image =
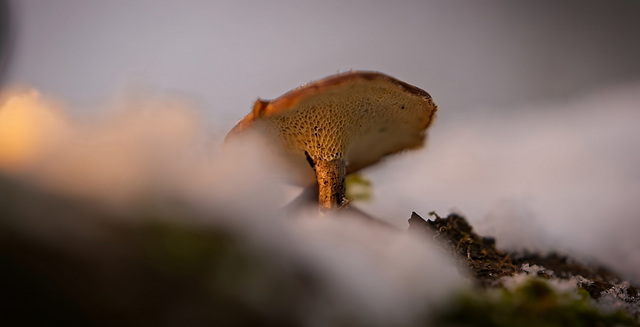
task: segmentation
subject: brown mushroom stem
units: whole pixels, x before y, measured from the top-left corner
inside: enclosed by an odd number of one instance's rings
[[[336,159],[332,160],[316,160],[314,163],[319,189],[319,206],[321,211],[338,208],[343,205],[345,198],[345,185],[346,167],[344,159]]]

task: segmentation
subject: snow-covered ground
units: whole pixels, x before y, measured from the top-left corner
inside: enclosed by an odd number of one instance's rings
[[[436,120],[426,150],[391,159],[380,168],[370,170],[376,200],[362,206],[401,225],[412,210],[424,213],[435,210],[444,214],[451,210],[458,211],[467,217],[481,235],[492,235],[497,238],[499,247],[516,250],[525,248],[544,251],[554,250],[567,251],[586,259],[596,259],[609,265],[636,281],[640,281],[640,218],[640,130],[636,127],[640,119],[640,84],[636,83],[599,91],[561,102],[541,103],[528,110],[500,111],[494,115],[487,109],[454,124]]]
[[[144,95],[117,101],[105,115],[79,120],[67,115],[63,102],[31,90],[6,94],[0,107],[0,170],[4,174],[48,192],[99,202],[126,211],[142,199],[177,199],[214,217],[234,218],[210,223],[229,225],[278,256],[309,264],[331,281],[328,298],[344,299],[364,316],[375,311],[375,321],[397,322],[425,310],[411,305],[432,299],[434,305],[465,283],[451,262],[426,241],[389,231],[373,229],[353,222],[309,217],[301,220],[283,220],[280,208],[289,200],[291,188],[281,181],[284,173],[257,142],[249,142],[237,147],[220,147],[221,140],[211,139],[211,132],[200,119],[198,107],[179,99]],[[563,103],[550,103],[525,115],[500,116],[478,115],[453,125],[444,123],[432,131],[427,149],[394,157],[369,172],[374,184],[374,200],[359,205],[372,214],[403,228],[410,212],[446,211],[451,208],[464,212],[480,234],[496,235],[499,248],[566,251],[585,259],[597,259],[634,280],[638,280],[639,250],[637,208],[639,155],[637,151],[640,135],[636,127],[640,89],[636,84],[607,90]],[[26,228],[44,228],[35,221]]]
[[[220,149],[220,144],[207,138],[208,133],[192,108],[178,101],[160,100],[129,100],[113,108],[107,116],[89,121],[78,121],[71,118],[54,101],[32,90],[8,95],[0,106],[0,175],[40,191],[21,196],[20,204],[6,203],[12,214],[8,223],[18,230],[50,242],[64,242],[64,237],[91,239],[94,233],[101,234],[97,215],[89,214],[82,216],[72,208],[49,207],[54,200],[41,200],[60,195],[94,205],[97,212],[104,206],[119,213],[117,223],[138,223],[145,203],[159,205],[160,217],[186,206],[203,218],[193,221],[193,215],[174,215],[178,224],[212,224],[232,231],[260,250],[265,260],[284,263],[284,270],[288,265],[309,269],[320,278],[323,286],[307,317],[309,326],[328,324],[337,316],[346,315],[369,324],[392,325],[413,321],[436,307],[469,283],[446,255],[425,240],[401,231],[373,226],[343,218],[317,217],[317,210],[300,214],[303,219],[292,219],[283,214],[287,188],[282,182],[283,171],[269,161],[269,157],[259,143],[247,143],[237,147]],[[0,184],[0,190],[11,193],[11,187]]]

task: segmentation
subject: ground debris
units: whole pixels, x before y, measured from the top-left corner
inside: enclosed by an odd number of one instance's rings
[[[535,253],[510,253],[499,250],[495,246],[495,239],[488,237],[483,237],[475,233],[464,217],[452,213],[444,219],[433,212],[429,214],[435,218],[427,221],[414,212],[409,220],[409,232],[421,233],[427,235],[441,244],[446,252],[452,253],[453,257],[469,270],[472,280],[482,287],[502,287],[503,278],[520,274],[534,275],[547,280],[553,279],[575,281],[577,287],[586,290],[592,299],[609,305],[621,307],[637,318],[640,312],[640,293],[637,286],[633,285],[609,269],[597,264],[583,263],[568,256],[556,253],[551,253],[543,255]]]
[[[430,214],[436,218],[432,220],[425,220],[414,211],[409,221],[409,231],[428,234],[434,239],[445,245],[445,250],[453,253],[455,258],[473,274],[473,280],[483,286],[491,286],[497,283],[500,277],[511,276],[521,271],[512,261],[510,255],[496,248],[494,239],[477,235],[464,218],[456,214],[452,214],[445,218],[441,218],[434,213]]]
[[[521,254],[512,254],[514,264],[521,266],[525,264],[543,266],[546,271],[551,271],[557,277],[561,279],[570,279],[579,276],[583,278],[583,281],[578,283],[578,286],[587,290],[592,298],[597,299],[601,297],[602,293],[611,289],[617,284],[621,283],[623,279],[612,271],[600,265],[588,265],[575,260],[567,256],[556,253],[550,253],[544,256],[536,253],[525,253]],[[637,297],[638,293],[633,286],[630,286],[630,292],[634,292]]]

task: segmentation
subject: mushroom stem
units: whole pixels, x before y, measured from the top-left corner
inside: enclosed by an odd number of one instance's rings
[[[318,160],[314,162],[319,189],[319,206],[321,211],[338,208],[343,205],[345,198],[345,187],[346,165],[344,159],[336,159],[332,160]]]

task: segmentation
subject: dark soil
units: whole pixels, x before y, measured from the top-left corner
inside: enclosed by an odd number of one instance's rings
[[[583,263],[568,256],[555,253],[544,255],[533,253],[510,253],[502,251],[496,248],[494,238],[479,236],[462,216],[452,214],[443,219],[433,212],[429,214],[435,218],[431,220],[426,220],[414,212],[409,220],[409,231],[419,233],[439,241],[444,250],[448,252],[470,272],[472,280],[482,287],[498,287],[502,285],[499,278],[527,272],[521,268],[527,264],[531,266],[536,265],[545,268],[537,272],[538,276],[548,279],[553,277],[561,279],[569,279],[573,277],[584,277],[584,282],[578,282],[578,286],[586,290],[593,299],[598,299],[606,291],[621,283],[625,280],[612,271],[601,265],[590,263]],[[631,285],[625,288],[627,301],[640,304],[640,294],[637,286]]]
[[[500,277],[515,275],[519,270],[507,253],[499,250],[495,247],[495,239],[482,237],[473,232],[472,228],[463,217],[452,214],[446,218],[442,218],[433,213],[434,220],[425,220],[414,212],[409,220],[409,231],[423,233],[442,243],[445,250],[453,254],[452,256],[471,271],[473,279],[483,286],[494,285]]]

